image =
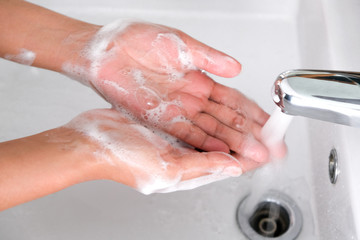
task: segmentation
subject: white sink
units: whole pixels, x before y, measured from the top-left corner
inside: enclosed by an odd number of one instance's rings
[[[304,223],[298,239],[358,239],[360,235],[360,159],[360,150],[357,144],[360,140],[360,130],[298,117],[292,123],[287,135],[289,156],[274,174],[264,172],[252,173],[208,185],[195,190],[146,196],[120,184],[108,181],[98,181],[83,183],[34,201],[0,212],[0,239],[8,240],[51,239],[128,239],[228,239],[246,239],[237,225],[235,216],[238,203],[262,182],[271,182],[271,187],[284,192],[297,202],[302,212]],[[38,0],[33,2],[73,17],[99,24],[109,23],[120,17],[131,17],[175,27],[202,41],[235,57],[243,64],[243,73],[233,79],[215,79],[222,83],[238,89],[260,104],[266,111],[271,112],[275,106],[270,95],[270,89],[277,75],[285,70],[297,68],[360,70],[360,35],[358,29],[360,5],[356,0],[341,1],[301,0],[238,0],[218,1],[212,0],[184,1],[166,0],[110,0],[52,1]],[[32,134],[62,125],[80,113],[90,109],[110,106],[91,90],[61,75],[0,60],[0,142]],[[338,150],[340,174],[335,185],[330,183],[328,175],[328,155],[333,146]],[[336,10],[342,11],[344,15],[336,14]]]

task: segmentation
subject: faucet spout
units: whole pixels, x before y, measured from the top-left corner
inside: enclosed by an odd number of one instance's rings
[[[341,124],[351,126],[360,127],[360,72],[354,72],[331,71],[315,70],[290,70],[280,74],[274,83],[273,92],[273,100],[281,109],[285,113],[291,115],[297,115]]]

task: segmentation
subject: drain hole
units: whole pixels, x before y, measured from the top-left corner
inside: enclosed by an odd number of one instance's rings
[[[290,218],[288,213],[286,209],[282,206],[276,203],[272,202],[262,202],[258,204],[258,205],[252,216],[249,219],[249,223],[252,228],[261,236],[273,238],[278,237],[285,233],[289,228],[290,222]]]
[[[236,215],[238,224],[241,230],[248,239],[253,240],[264,240],[268,239],[287,240],[292,240],[296,239],[300,232],[302,227],[302,215],[300,210],[296,203],[289,197],[281,192],[274,190],[270,190],[265,193],[256,201],[257,203],[251,212],[249,209],[253,207],[246,203],[249,201],[254,201],[254,199],[247,198],[251,195],[245,197],[239,204]]]

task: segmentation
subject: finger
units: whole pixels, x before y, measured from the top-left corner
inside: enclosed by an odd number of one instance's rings
[[[189,121],[181,121],[179,122],[175,122],[168,126],[168,132],[172,135],[176,137],[190,145],[196,148],[206,151],[214,151],[229,152],[230,150],[226,143],[222,141],[207,134],[200,128]]]
[[[284,141],[280,141],[282,142],[268,143],[267,146],[268,147],[270,154],[270,156],[275,159],[282,159],[286,156],[287,152],[287,147]]]
[[[242,157],[240,154],[235,153],[231,155],[236,158],[241,166],[243,173],[251,171],[260,167],[267,163],[265,162],[257,162],[247,158]]]
[[[197,152],[192,152],[194,153],[183,155],[179,161],[178,160],[182,174],[181,176],[181,180],[174,186],[163,189],[156,192],[163,192],[161,193],[183,190],[188,190],[231,177],[235,177],[241,175],[243,171],[237,159],[228,154],[220,152],[205,152],[201,153]]]
[[[252,120],[247,118],[247,116],[243,114],[233,110],[224,105],[218,104],[210,100],[205,107],[204,112],[212,116],[222,123],[235,130],[242,132],[250,130],[252,134],[258,141],[262,141],[262,136],[261,129],[262,131],[262,126]]]
[[[221,123],[213,117],[207,114],[203,113],[199,113],[194,117],[193,122],[209,135],[221,140],[227,144],[230,148],[232,150],[242,155],[243,157],[251,159],[258,162],[263,162],[268,160],[268,151],[266,147],[254,137],[251,130],[246,128],[241,131],[237,131]]]
[[[182,180],[186,180],[207,175],[214,173],[221,174],[228,176],[237,176],[241,175],[242,171],[241,167],[237,159],[236,159],[229,154],[221,152],[193,152],[182,157],[181,161],[179,163],[184,174],[183,175]]]
[[[187,45],[190,51],[193,60],[193,64],[197,67],[206,71],[222,77],[233,77],[239,74],[241,70],[241,65],[238,61],[224,53],[214,49],[198,41],[183,33],[180,33],[181,37]]]
[[[206,151],[217,151],[230,152],[229,147],[222,141],[206,134],[202,129],[192,123],[191,121],[187,120],[189,117],[188,111],[183,111],[185,110],[175,104],[163,105],[164,109],[160,114],[158,110],[154,111],[148,111],[145,120],[154,122],[155,126],[161,128],[168,133],[189,144],[196,148]],[[195,102],[193,106],[196,106],[197,102],[195,98],[189,97],[186,99],[193,99],[189,102]],[[193,111],[199,111],[196,107]]]
[[[207,74],[197,70],[198,71],[189,71],[184,77],[187,81],[186,85],[184,85],[181,89],[181,91],[190,95],[196,96],[198,98],[204,98],[208,99],[209,98],[215,83],[213,79],[208,76],[207,75]]]
[[[236,130],[243,130],[246,125],[247,125],[247,121],[246,116],[242,113],[236,111],[226,106],[212,101],[208,101],[204,108],[204,112],[214,117],[221,122],[226,125]]]
[[[254,102],[250,100],[245,96],[241,93],[235,89],[230,88],[225,86],[218,83],[215,83],[213,90],[210,97],[211,99],[220,104],[222,104],[234,110],[246,114],[250,118],[257,122],[263,126],[269,117],[269,115],[265,112]]]
[[[185,114],[188,119],[192,119],[197,113],[201,112],[205,112],[214,117],[224,124],[230,127],[241,131],[245,125],[250,123],[256,125],[259,121],[253,121],[252,117],[248,118],[246,111],[235,110],[225,105],[217,103],[211,100],[206,100],[209,98],[212,91],[216,83],[209,77],[205,74],[201,73],[197,71],[193,71],[188,73],[186,78],[191,81],[191,82],[182,88],[182,92],[183,90],[187,94],[177,93],[175,99],[179,99],[182,103],[182,107],[187,110],[182,114]],[[264,121],[260,118],[261,125],[254,127],[254,135],[257,140],[261,139],[260,131]],[[267,119],[268,115],[265,113],[264,119]],[[243,96],[238,91],[235,92]],[[246,97],[245,101],[249,101]],[[259,112],[263,112],[261,108]],[[232,90],[231,87],[227,89]],[[204,102],[204,98],[207,98]],[[257,105],[254,106],[258,107]]]

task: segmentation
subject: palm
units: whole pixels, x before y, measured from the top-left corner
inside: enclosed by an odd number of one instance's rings
[[[118,109],[124,109],[142,122],[156,127],[175,136],[189,144],[201,149],[208,151],[218,150],[227,152],[232,150],[246,157],[261,161],[266,158],[266,149],[258,142],[260,129],[268,117],[256,104],[249,100],[237,91],[216,83],[198,69],[203,69],[221,76],[228,77],[236,75],[240,70],[240,64],[223,54],[200,43],[181,32],[161,26],[137,23],[139,24],[132,24],[113,38],[100,60],[96,62],[98,66],[96,76],[92,83],[96,90]]]
[[[162,135],[158,135],[147,128],[129,119],[113,109],[99,109],[86,112],[77,117],[64,127],[70,128],[82,133],[81,138],[86,137],[86,142],[90,148],[95,160],[100,167],[99,170],[103,169],[105,174],[105,178],[117,181],[137,189],[146,194],[157,192],[168,192],[189,189],[232,176],[237,176],[258,166],[258,164],[252,161],[248,161],[235,154],[236,159],[230,155],[220,152],[199,152],[185,147],[175,141],[167,141],[170,139],[164,139]]]

